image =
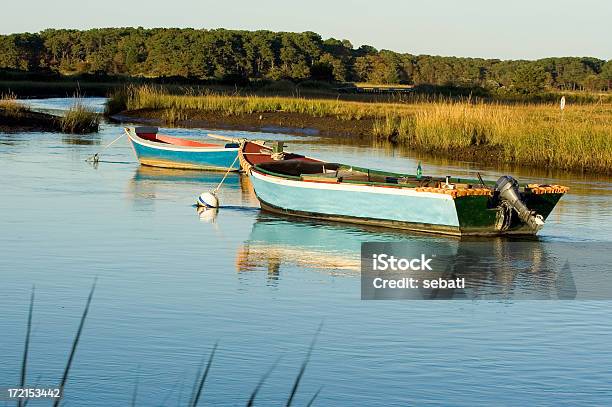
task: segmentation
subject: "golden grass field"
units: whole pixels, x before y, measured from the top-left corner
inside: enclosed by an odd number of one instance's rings
[[[609,173],[612,169],[612,103],[570,104],[562,112],[557,104],[509,104],[477,102],[467,99],[456,101],[438,99],[426,102],[421,101],[405,103],[371,103],[290,97],[235,96],[212,93],[195,94],[188,91],[183,94],[172,94],[154,86],[142,86],[125,89],[112,97],[109,103],[120,104],[128,110],[147,109],[159,109],[167,122],[172,123],[189,118],[189,111],[197,110],[217,113],[225,116],[275,112],[296,113],[317,117],[333,117],[342,121],[373,119],[372,137],[402,144],[421,151],[443,152],[447,154],[473,147],[483,149],[490,147],[501,154],[499,160],[524,165]]]

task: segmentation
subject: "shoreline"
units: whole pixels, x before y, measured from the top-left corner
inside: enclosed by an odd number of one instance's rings
[[[0,110],[0,132],[12,133],[19,132],[34,132],[38,131],[45,132],[61,132],[60,117],[41,112],[29,111],[11,112],[1,109]]]
[[[212,127],[216,129],[270,132],[305,136],[338,137],[364,139],[372,137],[373,118],[364,118],[359,120],[345,121],[326,116],[317,117],[306,114],[290,112],[274,112],[228,115],[221,114],[211,111],[187,111],[188,117],[169,123],[164,119],[167,109],[139,109],[125,111],[110,116],[112,120],[123,121],[136,121],[153,124],[187,128],[204,127]]]
[[[0,107],[0,132],[8,133],[27,132],[53,132],[67,134],[85,134],[99,131],[99,120],[100,116],[96,113],[90,112],[81,107],[72,108],[63,116],[58,116],[47,113],[32,110],[17,104],[8,108]]]

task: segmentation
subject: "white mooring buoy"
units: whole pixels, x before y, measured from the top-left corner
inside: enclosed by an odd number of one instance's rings
[[[201,194],[198,198],[197,203],[198,206],[202,206],[210,208],[218,208],[219,206],[219,201],[215,193],[213,192],[206,192]]]

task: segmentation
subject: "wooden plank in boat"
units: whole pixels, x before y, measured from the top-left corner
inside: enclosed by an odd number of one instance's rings
[[[338,177],[335,176],[335,174],[302,174],[301,177],[303,181],[310,182],[315,182],[334,183],[338,183]]]

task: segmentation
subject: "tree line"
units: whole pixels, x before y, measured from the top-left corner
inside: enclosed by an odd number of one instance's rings
[[[244,81],[261,79],[303,81],[308,79],[342,82],[367,82],[377,84],[404,84],[484,88],[488,90],[532,94],[548,89],[573,90],[610,90],[612,86],[612,62],[590,57],[558,57],[527,61],[416,55],[376,49],[367,45],[356,48],[347,40],[325,39],[313,32],[294,33],[288,32],[162,28],[146,29],[140,28],[108,28],[84,30],[50,29],[35,33],[0,35],[0,69],[34,72],[54,72],[62,74],[90,74],[123,75],[135,77],[179,77],[202,80],[227,80]]]

